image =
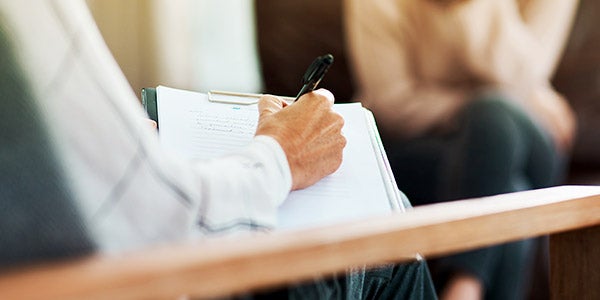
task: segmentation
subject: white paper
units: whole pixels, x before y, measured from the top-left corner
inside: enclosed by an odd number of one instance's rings
[[[371,130],[365,116],[365,111],[359,103],[334,105],[334,109],[344,117],[345,124],[342,130],[347,141],[342,164],[338,170],[309,188],[292,192],[280,208],[278,227],[284,229],[318,226],[367,217],[390,212],[393,206],[389,203],[398,199],[391,199],[385,184],[388,174],[377,159],[378,145],[374,144]],[[188,158],[208,159],[231,153],[251,142],[253,138],[258,118],[257,105],[240,105],[214,102],[210,102],[206,94],[192,92],[162,87],[157,88],[160,136],[161,143],[175,153]]]

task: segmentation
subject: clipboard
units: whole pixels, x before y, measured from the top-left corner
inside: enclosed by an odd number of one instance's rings
[[[226,91],[212,90],[207,93],[209,101],[219,103],[243,105],[250,105],[257,104],[260,98],[266,94],[232,92]],[[158,119],[157,97],[156,88],[147,87],[149,88],[142,88],[141,93],[142,104],[151,119],[157,123],[157,129],[159,128]],[[295,98],[283,96],[277,96],[279,97],[289,104],[294,102]]]
[[[150,119],[157,123],[157,129],[159,128],[158,119],[158,114],[157,99],[156,88],[142,88],[141,92],[141,96],[142,104],[148,115]]]
[[[346,119],[345,126],[349,126],[346,135],[348,142],[347,148],[350,159],[346,160],[347,164],[342,164],[340,172],[329,180],[302,190],[291,192],[287,199],[278,209],[278,222],[283,230],[320,224],[352,218],[377,210],[381,212],[406,211],[410,204],[397,186],[391,169],[372,113],[357,102],[347,104],[337,104],[333,107]],[[262,94],[254,94],[213,91],[211,100],[207,93],[201,93],[160,86],[156,88],[143,88],[142,93],[142,102],[149,116],[158,123],[159,112],[164,122],[161,126],[160,141],[173,154],[183,158],[196,159],[211,159],[202,148],[208,144],[211,153],[222,138],[214,135],[235,137],[225,139],[223,146],[229,147],[230,143],[238,139],[239,132],[233,132],[222,129],[239,128],[233,119],[227,119],[230,114],[237,116],[256,109],[256,104]],[[215,114],[222,114],[227,121],[212,126]],[[304,212],[307,208],[321,212],[312,214],[308,218]],[[207,114],[206,123],[198,123],[197,117]],[[374,183],[364,184],[364,179],[356,177],[366,176]],[[364,199],[368,201],[368,207],[361,206]],[[196,156],[189,155],[197,150],[202,152]],[[341,210],[336,208],[341,207],[339,203],[346,205],[346,209]],[[157,102],[168,99],[162,106]],[[320,201],[326,197],[328,201]],[[361,191],[356,192],[358,186]]]

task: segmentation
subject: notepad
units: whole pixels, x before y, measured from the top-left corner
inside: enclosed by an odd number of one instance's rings
[[[378,134],[372,114],[359,103],[335,104],[333,109],[344,117],[345,123],[342,131],[347,140],[343,161],[339,169],[310,187],[296,191],[292,191],[280,207],[278,215],[278,229],[282,230],[320,226],[385,214],[405,208],[402,201]],[[191,159],[209,159],[233,153],[252,141],[258,121],[257,101],[249,99],[242,101],[232,101],[229,97],[222,98],[209,98],[208,94],[182,90],[159,86],[156,90],[156,101],[149,100],[147,90],[143,94],[143,102],[151,116],[153,115],[159,125],[159,141],[166,149],[180,156]],[[261,95],[241,94],[239,97],[256,98]]]

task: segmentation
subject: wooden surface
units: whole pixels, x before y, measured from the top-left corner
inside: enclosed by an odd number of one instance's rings
[[[34,298],[53,299],[129,299],[133,298],[156,299],[173,298],[185,294],[207,297],[219,296],[268,286],[277,285],[343,270],[350,266],[406,261],[418,253],[428,257],[540,235],[600,225],[600,187],[571,187],[567,186],[478,199],[445,203],[420,207],[405,213],[374,218],[358,222],[295,232],[280,232],[252,238],[218,239],[191,244],[184,244],[115,256],[99,256],[53,266],[41,266],[0,276],[0,299]],[[569,242],[560,247],[568,248]]]
[[[600,299],[600,226],[596,226],[558,234],[551,236],[550,243],[550,279],[551,288],[553,292],[552,299],[566,299],[595,300]]]

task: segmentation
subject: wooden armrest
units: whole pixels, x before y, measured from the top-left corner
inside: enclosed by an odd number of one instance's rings
[[[349,267],[412,260],[418,252],[426,257],[439,255],[536,236],[595,226],[600,224],[600,187],[565,186],[553,188],[423,206],[405,212],[351,223],[292,232],[277,232],[267,235],[239,238],[223,238],[181,244],[120,255],[100,255],[68,262],[27,268],[0,275],[0,299],[30,298],[59,299],[75,298],[79,299],[172,298],[183,295],[206,297],[222,296],[269,286],[279,285],[344,270]],[[598,235],[598,226],[593,233]]]

